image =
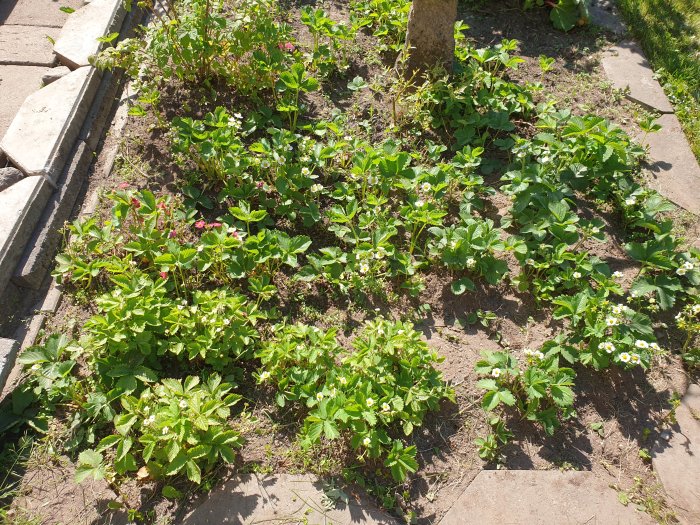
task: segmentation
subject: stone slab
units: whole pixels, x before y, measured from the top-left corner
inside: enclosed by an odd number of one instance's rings
[[[38,221],[51,192],[51,188],[44,178],[36,176],[30,176],[16,183],[0,193],[0,295],[7,284],[21,256],[22,252]]]
[[[42,77],[42,84],[47,85],[65,76],[72,71],[66,66],[58,66],[47,70]]]
[[[93,67],[84,67],[78,69],[31,95],[27,98],[15,117],[1,142],[0,147],[10,160],[27,175],[42,175],[54,183],[60,173],[82,127],[85,117],[89,111],[99,83],[99,74]]]
[[[62,7],[68,7],[74,9],[79,9],[84,4],[83,0],[0,0],[0,24],[13,25],[46,26],[61,28],[69,15],[59,9]]]
[[[0,117],[0,138],[4,135],[18,110],[21,107],[27,96],[36,91],[41,87],[42,76],[46,67],[32,66],[26,66],[6,65],[0,67]]]
[[[52,66],[56,59],[53,51],[52,44],[47,37],[56,38],[58,34],[57,28],[47,27],[41,27],[2,25],[0,29],[0,65],[23,65]]]
[[[72,68],[89,65],[89,58],[100,50],[102,44],[97,39],[111,33],[120,27],[124,19],[126,11],[122,4],[122,0],[94,0],[69,16],[59,35],[54,47],[54,51],[62,63]]]
[[[0,390],[1,392],[14,366],[17,353],[20,347],[20,343],[13,339],[0,338]]]
[[[622,21],[613,0],[594,0],[589,4],[590,20],[591,24],[604,28],[618,35],[622,35],[626,33],[627,29]]]
[[[238,476],[231,479],[207,495],[203,503],[192,511],[181,521],[175,522],[181,525],[221,525],[230,524],[243,525],[265,523],[299,523],[345,525],[355,524],[376,525],[398,525],[398,521],[377,509],[367,501],[360,501],[350,494],[348,504],[338,501],[328,509],[322,504],[323,490],[322,484],[316,477],[284,474],[275,476],[259,477],[254,475]]]
[[[650,525],[656,522],[649,516],[636,510],[633,506],[625,507],[619,502],[615,491],[609,487],[607,482],[595,476],[592,472],[568,471],[501,471],[481,471],[438,524],[443,525],[478,525],[487,524],[510,525],[578,525],[582,524],[615,525]]]
[[[673,113],[674,109],[664,93],[640,47],[632,41],[624,41],[606,50],[602,58],[602,64],[607,76],[616,89],[629,90],[627,97],[651,109],[664,113]]]
[[[79,141],[71,154],[71,158],[58,182],[58,189],[51,195],[26,248],[15,270],[13,282],[19,286],[36,290],[40,288],[46,276],[55,264],[54,258],[62,239],[61,231],[65,223],[70,217],[83,185],[87,178],[88,170],[93,159],[93,152],[83,141]]]
[[[677,423],[674,427],[674,432],[669,441],[659,440],[652,452],[652,462],[654,469],[663,485],[669,500],[682,522],[690,524],[700,523],[700,386],[691,383],[676,412]]]
[[[649,185],[674,203],[700,216],[700,167],[689,145],[686,137],[676,116],[672,114],[664,114],[656,121],[662,126],[661,130],[655,133],[650,133],[643,139],[643,143],[649,147],[650,161],[650,176]]]

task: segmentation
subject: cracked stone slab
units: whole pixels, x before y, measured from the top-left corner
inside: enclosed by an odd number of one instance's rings
[[[5,288],[23,252],[24,247],[32,234],[51,192],[50,186],[43,177],[31,176],[22,179],[0,193],[0,295]]]
[[[369,525],[399,525],[398,521],[382,512],[367,501],[362,501],[349,494],[347,504],[340,499],[328,508],[322,503],[323,485],[316,477],[281,474],[274,476],[259,477],[252,475],[236,476],[208,494],[203,503],[188,514],[183,521],[176,522],[182,525],[223,525],[228,524],[247,525],[255,523],[323,523],[338,525],[362,524]]]
[[[91,67],[84,67],[76,70],[29,96],[19,110],[0,144],[0,148],[12,162],[27,175],[42,175],[54,182],[61,172],[64,164],[81,130],[85,117],[89,111],[99,83],[98,72]]]
[[[21,65],[52,66],[56,59],[49,38],[55,39],[58,34],[57,28],[47,27],[40,28],[29,26],[0,25],[0,65]]]
[[[636,510],[633,506],[625,507],[619,502],[615,491],[608,486],[608,482],[587,471],[570,471],[564,472],[557,470],[544,471],[530,470],[513,471],[503,470],[481,471],[438,524],[443,525],[489,524],[518,525],[574,525],[585,524],[650,525],[656,523],[651,517]]]
[[[122,4],[122,0],[94,0],[69,16],[54,46],[54,50],[60,61],[71,68],[75,68],[89,65],[89,58],[97,53],[102,45],[97,39],[109,34],[120,27],[124,19],[126,12]]]
[[[651,159],[649,167],[650,175],[649,185],[671,201],[691,212],[700,215],[700,167],[692,151],[678,119],[674,114],[664,114],[656,121],[663,127],[659,132],[648,134],[643,140],[644,144],[648,146]]]
[[[652,464],[674,509],[684,523],[700,523],[700,387],[696,384],[691,384],[676,411],[676,419],[677,423],[673,428],[674,432],[668,441],[660,440],[652,450]]]
[[[607,76],[616,89],[624,90],[629,89],[628,98],[645,106],[663,113],[673,113],[674,109],[664,93],[640,47],[632,41],[626,41],[613,46],[606,51],[602,59],[602,64]]]

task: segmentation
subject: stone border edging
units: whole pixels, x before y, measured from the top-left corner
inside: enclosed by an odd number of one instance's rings
[[[623,91],[626,97],[644,108],[660,114],[658,122],[663,128],[658,132],[634,138],[649,150],[649,162],[646,168],[650,175],[647,185],[678,206],[696,215],[700,215],[700,167],[686,136],[675,114],[675,110],[665,93],[641,48],[635,41],[627,38],[605,50],[601,62],[604,73],[616,89]]]
[[[14,118],[0,144],[0,157],[22,172],[24,178],[0,192],[0,218],[4,219],[0,225],[0,309],[7,310],[12,308],[6,294],[10,283],[36,292],[45,283],[61,239],[60,229],[72,212],[85,183],[105,128],[114,109],[117,94],[123,84],[123,72],[100,72],[92,66],[72,63],[80,67],[28,96]],[[76,24],[69,20],[85,21],[85,10],[99,17],[102,37],[117,28],[121,39],[132,36],[146,13],[135,5],[128,13],[121,0],[95,0],[71,14],[66,25],[75,28]],[[62,32],[59,39],[65,48],[99,50],[106,45],[95,40],[95,31],[71,31]],[[20,327],[11,346],[25,348],[33,343],[44,322],[44,313],[32,318],[28,327]],[[16,352],[0,352],[0,391],[14,366]],[[66,44],[67,39],[73,39],[73,45]]]
[[[46,322],[47,318],[57,312],[63,297],[62,289],[47,272],[41,286],[46,287],[49,280],[48,289],[33,309],[36,313],[25,323],[21,324],[14,334],[14,339],[0,339],[0,372],[3,372],[3,341],[14,341],[17,345],[16,354],[35,344]],[[5,379],[0,376],[0,403],[6,397],[17,384],[21,376],[22,366],[17,363],[10,363]],[[120,136],[126,123],[128,104],[127,96],[123,95],[118,102],[118,108],[112,120],[117,125],[112,128],[116,136]],[[75,214],[79,217],[87,217],[95,213],[99,199],[98,190],[85,195],[79,211]],[[106,160],[101,170],[105,173],[110,173],[116,158],[117,149],[105,153]],[[51,264],[51,257],[46,260]],[[69,211],[73,211],[74,204]]]

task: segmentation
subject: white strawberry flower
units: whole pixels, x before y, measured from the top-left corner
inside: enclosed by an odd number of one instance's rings
[[[610,354],[614,352],[616,348],[614,344],[611,342],[607,341],[605,342],[601,342],[598,346],[599,350],[603,350],[607,353]]]

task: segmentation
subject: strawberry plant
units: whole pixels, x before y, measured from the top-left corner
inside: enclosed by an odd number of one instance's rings
[[[123,396],[121,400],[122,410],[115,417],[113,423],[116,433],[104,437],[89,456],[82,452],[76,475],[78,482],[90,475],[98,479],[113,469],[119,475],[145,468],[149,477],[158,478],[184,473],[191,482],[200,483],[202,474],[213,467],[219,459],[229,463],[234,462],[235,450],[243,444],[240,435],[229,428],[226,422],[230,414],[230,407],[240,400],[240,396],[230,393],[233,385],[222,382],[220,376],[212,375],[201,384],[199,377],[189,376],[183,381],[168,379],[142,391],[139,397]],[[104,464],[104,458],[107,451],[114,455],[110,464]]]
[[[352,352],[345,353],[337,343],[334,330],[324,332],[310,326],[285,326],[277,337],[266,344],[258,354],[263,364],[263,369],[258,376],[260,383],[271,381],[278,386],[277,403],[283,406],[289,401],[299,401],[309,408],[302,433],[302,442],[308,446],[323,439],[332,440],[345,437],[361,456],[372,458],[386,457],[384,463],[398,482],[417,469],[415,446],[404,446],[400,440],[391,438],[390,429],[400,424],[405,436],[411,436],[415,427],[420,426],[429,410],[436,410],[440,401],[445,398],[454,400],[453,393],[433,367],[441,359],[430,350],[410,324],[380,319],[370,323],[354,341]]]

